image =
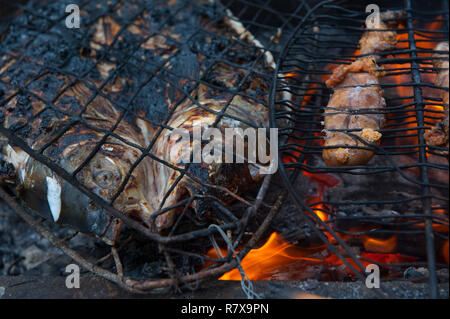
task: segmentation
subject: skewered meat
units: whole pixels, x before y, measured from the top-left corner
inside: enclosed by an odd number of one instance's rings
[[[333,94],[325,110],[325,130],[326,134],[323,153],[323,159],[328,166],[352,166],[363,165],[369,162],[374,154],[374,150],[368,149],[371,145],[379,145],[381,137],[380,129],[385,124],[385,116],[379,110],[385,106],[383,91],[379,85],[379,77],[383,75],[376,62],[378,52],[393,50],[396,44],[396,31],[366,31],[359,42],[360,48],[360,55],[366,55],[357,59],[350,65],[341,65],[335,69],[332,75],[326,82],[327,87],[333,88]],[[381,20],[379,24],[375,29],[379,30],[386,29],[387,25]],[[383,17],[393,17],[392,12],[386,12]]]
[[[271,77],[263,76],[274,72],[274,63],[271,54],[260,49],[260,43],[217,2],[206,0],[168,0],[153,3],[145,1],[121,2],[105,13],[97,2],[88,2],[81,10],[81,21],[94,21],[89,29],[70,32],[62,25],[54,25],[49,32],[37,33],[27,27],[41,22],[40,16],[59,16],[65,7],[65,1],[53,1],[38,11],[39,15],[25,14],[15,20],[0,41],[0,101],[6,101],[0,105],[0,130],[12,131],[35,151],[42,149],[42,154],[70,173],[77,171],[76,179],[91,191],[125,214],[141,221],[152,230],[161,231],[172,225],[176,208],[155,217],[154,213],[160,209],[174,206],[187,194],[206,195],[194,205],[200,216],[214,209],[209,203],[211,195],[226,200],[227,195],[205,185],[221,186],[237,194],[253,186],[261,177],[250,164],[203,163],[190,165],[188,172],[195,180],[177,170],[185,168],[184,155],[177,151],[183,146],[171,133],[172,129],[185,128],[192,130],[195,124],[211,126],[224,106],[224,116],[217,124],[218,128],[268,127],[267,99]],[[17,172],[17,193],[29,206],[55,222],[69,225],[81,231],[99,236],[110,242],[115,242],[122,222],[113,218],[87,196],[18,147],[7,142],[2,145],[3,161]],[[154,157],[146,156],[134,167],[143,150],[153,143],[150,152]],[[104,140],[105,132],[113,132]],[[249,67],[254,71],[246,75]]]
[[[433,55],[435,59],[433,63],[435,68],[439,69],[438,73],[435,80],[435,85],[442,87],[441,94],[445,115],[444,119],[436,124],[432,129],[424,134],[425,139],[428,145],[436,146],[446,148],[447,150],[434,151],[447,156],[449,153],[448,149],[449,147],[449,115],[448,111],[449,99],[449,54],[448,56],[449,48],[449,42],[442,42],[436,46],[435,51],[444,51],[447,53],[437,53]]]

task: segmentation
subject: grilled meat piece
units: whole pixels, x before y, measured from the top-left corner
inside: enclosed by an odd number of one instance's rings
[[[201,163],[186,166],[180,143],[171,132],[178,127],[192,130],[196,123],[208,127],[216,121],[217,112],[223,111],[223,118],[215,123],[218,128],[268,127],[268,93],[274,67],[272,55],[262,50],[259,42],[216,1],[163,0],[119,2],[104,6],[92,0],[80,6],[82,26],[79,30],[67,30],[63,23],[51,25],[39,16],[56,17],[65,12],[65,1],[55,1],[36,11],[39,15],[28,13],[18,17],[0,40],[0,112],[1,130],[7,129],[67,171],[86,187],[125,214],[140,220],[153,230],[161,231],[172,225],[176,208],[156,217],[154,213],[160,209],[175,206],[187,194],[213,195],[226,201],[230,196],[208,185],[225,187],[232,192],[239,193],[253,186],[260,178],[258,171],[249,164]],[[19,148],[7,143],[2,144],[3,161],[14,166],[17,177],[17,193],[29,206],[56,222],[102,237],[109,242],[115,242],[122,222],[110,218],[99,205]],[[205,199],[194,204],[199,215],[205,215],[215,208]],[[48,32],[36,32],[29,26],[49,27]],[[147,147],[151,156],[142,153]],[[182,169],[187,169],[187,175],[181,175]]]
[[[357,147],[367,147],[371,145],[379,145],[381,137],[380,128],[384,127],[385,119],[383,114],[375,112],[386,105],[383,95],[383,91],[379,85],[379,77],[383,74],[377,65],[377,53],[394,49],[396,44],[396,31],[366,31],[359,42],[361,55],[369,55],[356,59],[351,65],[340,65],[326,82],[327,87],[333,88],[333,94],[325,110],[325,148],[322,155],[327,166],[352,166],[363,165],[369,162],[374,155],[374,151]],[[381,20],[379,26],[375,28],[381,30],[387,28],[386,23]],[[382,18],[395,16],[388,12]]]
[[[55,162],[69,173],[73,173],[86,160],[86,165],[75,175],[79,181],[94,193],[107,201],[111,200],[133,165],[142,153],[117,138],[108,137],[93,157],[87,161],[89,154],[95,150],[104,135],[103,131],[108,130],[120,117],[119,111],[105,98],[95,97],[81,116],[87,125],[75,124],[68,128],[62,136],[44,150],[43,154]],[[92,233],[103,237],[106,242],[112,243],[116,240],[121,223],[109,217],[102,208],[80,191],[54,173],[46,166],[31,157],[17,146],[3,145],[4,161],[13,165],[16,172],[17,193],[29,206],[45,217],[58,223],[67,225],[86,233]],[[131,214],[137,211],[142,215],[150,215],[151,211],[145,178],[146,172],[151,165],[150,159],[145,158],[142,164],[133,173],[124,190],[114,202],[114,207],[126,214]],[[27,132],[23,136],[33,149],[38,150],[48,143],[69,120],[66,115],[59,119],[51,111],[48,115],[44,113],[36,119],[26,124]],[[144,146],[143,136],[130,123],[120,122],[114,133],[137,145]],[[84,85],[76,84],[65,92],[63,96],[75,98],[71,107],[85,103],[89,97],[89,91]],[[13,98],[6,106],[4,127],[11,128],[22,118],[16,116],[17,99]],[[48,120],[49,128],[41,126]]]
[[[425,139],[428,145],[436,146],[446,148],[446,150],[440,150],[435,152],[448,156],[449,154],[448,147],[449,149],[449,114],[448,110],[449,100],[449,57],[448,53],[449,49],[449,42],[440,42],[435,49],[437,51],[443,51],[447,53],[437,53],[433,55],[435,59],[433,63],[435,68],[439,69],[435,81],[435,85],[442,87],[441,94],[445,115],[444,119],[436,124],[432,129],[424,134]]]

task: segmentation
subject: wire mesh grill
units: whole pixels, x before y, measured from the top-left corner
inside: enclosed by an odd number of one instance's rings
[[[444,104],[439,93],[449,89],[436,86],[430,74],[437,74],[432,64],[435,45],[448,39],[448,10],[445,3],[436,2],[428,6],[410,1],[399,2],[379,5],[381,10],[400,9],[407,13],[399,26],[386,28],[385,32],[393,30],[397,32],[397,44],[394,50],[380,53],[379,63],[384,69],[385,75],[380,82],[386,101],[386,108],[357,110],[354,114],[368,114],[381,111],[387,118],[386,125],[380,131],[383,137],[380,147],[369,143],[353,147],[373,150],[376,154],[368,164],[355,166],[328,167],[321,158],[324,147],[324,111],[332,91],[325,86],[325,82],[339,65],[348,65],[357,59],[358,42],[365,30],[366,11],[364,5],[345,3],[324,3],[301,22],[282,51],[277,72],[277,92],[283,92],[294,97],[290,100],[276,100],[273,104],[286,106],[287,111],[274,112],[273,119],[290,117],[296,124],[283,130],[287,142],[280,148],[280,156],[284,159],[280,169],[289,190],[293,189],[293,173],[300,169],[316,184],[322,189],[317,196],[307,196],[290,191],[299,208],[305,210],[313,221],[323,232],[322,238],[331,247],[344,247],[344,252],[334,251],[348,266],[363,269],[367,263],[376,263],[387,269],[393,265],[353,252],[348,244],[354,238],[375,237],[386,246],[389,238],[408,243],[416,250],[422,250],[430,272],[430,286],[433,297],[437,296],[436,266],[447,268],[444,257],[448,241],[448,159],[440,152],[446,149],[427,145],[422,134],[444,116]],[[405,262],[402,266],[423,265],[423,263]],[[349,135],[361,129],[343,131]]]
[[[236,120],[250,127],[258,127],[249,117],[237,116],[231,111],[236,96],[267,109],[271,127],[280,127],[280,172],[286,187],[302,212],[332,252],[358,276],[364,278],[364,262],[373,262],[352,252],[347,237],[402,235],[403,242],[420,237],[426,242],[432,296],[436,296],[436,268],[445,266],[440,262],[436,265],[436,253],[449,234],[434,230],[439,224],[448,228],[448,164],[439,153],[442,149],[426,146],[422,133],[444,114],[430,105],[442,106],[442,100],[426,90],[438,90],[430,80],[422,81],[423,74],[435,74],[431,56],[433,48],[423,44],[440,42],[448,37],[448,9],[441,2],[427,11],[408,1],[380,6],[384,9],[403,9],[407,14],[402,26],[394,29],[402,37],[395,51],[383,53],[378,63],[384,66],[386,81],[380,85],[385,91],[387,107],[381,110],[388,118],[387,124],[381,131],[384,139],[368,166],[327,168],[321,159],[323,148],[323,112],[331,91],[323,84],[335,66],[352,63],[367,14],[364,6],[344,2],[324,1],[316,3],[304,1],[234,0],[213,3],[206,1],[80,1],[83,27],[78,31],[65,28],[63,22],[67,15],[59,2],[37,9],[32,5],[19,6],[23,14],[2,28],[2,41],[9,44],[0,50],[0,100],[3,111],[0,133],[67,183],[69,189],[104,213],[107,225],[119,220],[157,243],[166,260],[167,273],[164,278],[138,283],[125,278],[116,261],[117,274],[85,264],[88,268],[120,284],[139,291],[190,282],[221,274],[237,265],[231,253],[219,260],[208,258],[199,253],[199,246],[212,247],[208,237],[219,232],[206,226],[210,223],[218,224],[230,236],[234,247],[246,242],[239,254],[240,260],[254,246],[273,216],[273,208],[249,242],[245,231],[249,229],[249,220],[262,205],[270,178],[266,177],[258,193],[247,194],[245,198],[207,180],[202,180],[197,166],[179,167],[156,153],[159,137],[172,129],[171,120],[178,110],[192,104],[204,114],[214,114],[213,125],[219,125],[223,119]],[[160,234],[123,213],[117,204],[130,182],[139,176],[146,160],[177,173],[162,196],[154,217],[178,209],[173,225]],[[114,184],[114,193],[103,194],[86,183],[86,167],[99,161],[97,153],[112,154],[123,148],[132,149],[124,174]],[[341,188],[314,198],[295,192],[293,185],[298,174],[305,174],[317,183],[330,183],[330,175],[341,180]],[[75,138],[88,135],[91,142],[83,151],[76,167],[60,161],[64,143],[82,145]],[[193,180],[197,190],[170,205],[164,205],[183,178]],[[177,273],[178,256],[185,256],[184,263],[213,262],[213,267],[197,272],[191,268]],[[113,105],[114,109],[101,110],[111,117],[101,122],[86,115],[100,104]],[[256,37],[257,41],[238,33],[229,21],[241,22]],[[219,101],[220,108],[213,108],[201,98],[200,87]],[[33,111],[18,108],[14,118],[5,112],[11,104],[33,104]],[[41,138],[39,145],[33,144],[39,135],[34,126],[51,133],[52,139]],[[153,132],[148,139],[136,138],[130,132],[142,132],[146,127]],[[206,216],[196,215],[193,206],[215,212]],[[20,31],[26,35],[7,43],[9,36]],[[29,220],[57,243],[59,241],[34,221]],[[430,30],[427,23],[442,22],[437,29]],[[260,90],[251,88],[254,80],[259,80]],[[239,204],[234,206],[224,199],[234,198]],[[394,82],[402,74],[408,81]],[[62,245],[67,254],[73,255],[73,251]],[[147,105],[149,100],[157,101],[158,105]],[[237,73],[237,80],[226,78]],[[17,122],[5,124],[12,117]],[[79,105],[72,104],[75,95]],[[117,250],[111,256],[117,261]],[[399,87],[407,90],[398,94]],[[189,246],[193,239],[200,241]],[[419,262],[404,265],[423,265]]]

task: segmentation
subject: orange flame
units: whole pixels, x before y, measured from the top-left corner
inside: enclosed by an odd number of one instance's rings
[[[362,259],[360,260],[364,267],[370,264],[385,264],[385,265],[402,263],[413,262],[417,261],[417,258],[403,255],[399,253],[374,253],[362,252],[361,255]],[[335,255],[332,255],[324,260],[329,264],[337,266],[338,265],[342,265],[345,263]],[[351,258],[346,258],[347,262],[352,265],[356,269],[360,269]],[[354,275],[349,269],[349,274]]]
[[[385,88],[385,95],[388,97],[403,97],[402,104],[413,104],[408,109],[412,110],[404,114],[405,116],[403,127],[409,128],[409,134],[413,134],[417,125],[414,101],[412,97],[414,96],[413,87],[405,84],[414,82],[413,81],[410,73],[400,74],[396,71],[389,71],[387,76],[383,79],[384,82],[397,84],[399,85],[392,88]],[[421,81],[431,83],[435,82],[436,73],[421,71],[432,67],[431,60],[431,52],[426,52],[426,50],[430,50],[435,48],[438,42],[432,40],[437,34],[423,32],[414,32],[414,37],[417,49],[417,62],[419,66]],[[429,126],[433,126],[439,121],[438,117],[441,115],[435,111],[443,111],[443,107],[439,105],[432,105],[437,103],[433,99],[439,98],[440,94],[439,90],[427,87],[423,87],[423,100],[426,105],[424,114]],[[400,26],[397,38],[397,50],[405,50],[409,49],[408,33],[406,29],[402,32],[405,27]],[[400,64],[385,64],[383,68],[391,70],[411,70],[411,62]],[[433,31],[440,30],[442,26],[442,16],[438,16],[435,21],[424,26],[423,29]],[[402,141],[396,144],[418,144],[417,137],[402,137]],[[406,59],[410,58],[409,53],[395,55],[395,58],[402,59]],[[387,126],[397,123],[397,119],[390,119],[388,115]]]
[[[251,250],[241,262],[242,267],[249,279],[254,280],[261,280],[269,278],[273,272],[277,270],[281,266],[302,260],[311,263],[319,263],[323,261],[321,259],[306,257],[310,253],[307,249],[303,250],[287,242],[286,240],[276,233],[272,233],[266,243],[260,248]],[[237,269],[233,269],[222,276],[218,280],[241,280],[241,275]],[[217,258],[214,248],[208,253],[208,257]],[[226,255],[226,251],[221,253]]]

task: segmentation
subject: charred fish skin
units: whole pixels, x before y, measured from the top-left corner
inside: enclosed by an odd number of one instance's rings
[[[98,146],[106,130],[114,124],[119,117],[119,112],[106,99],[98,97],[93,100],[82,115],[85,124],[75,124],[68,128],[62,136],[44,150],[43,154],[71,174],[78,170],[76,177],[86,187],[106,201],[112,200],[134,163],[141,155],[140,151],[113,137],[108,137],[91,159],[87,161],[88,157]],[[56,175],[46,166],[32,158],[19,148],[6,145],[4,160],[13,165],[17,175],[18,195],[31,208],[57,223],[70,226],[85,233],[90,233],[100,237],[107,243],[114,243],[119,233],[121,222],[113,219],[91,199],[73,186]],[[125,214],[134,215],[138,210],[139,215],[150,214],[145,187],[146,183],[142,168],[149,165],[146,158],[142,166],[131,175],[123,192],[115,199],[113,206]],[[36,150],[40,149],[58,133],[54,130],[43,130],[30,127],[22,131],[24,139],[29,143],[31,148]],[[134,144],[143,145],[140,134],[127,122],[117,124],[115,133]],[[86,87],[77,85],[63,93],[63,98],[67,96],[81,102],[86,96]],[[52,118],[55,127],[62,127],[67,121],[64,117],[60,119],[61,123]],[[3,126],[11,127],[10,120],[18,117],[6,117]],[[41,122],[46,119],[47,114],[42,113]]]
[[[82,232],[103,237],[106,242],[113,243],[117,238],[114,236],[108,238],[104,236],[113,220],[99,207],[93,203],[90,199],[79,190],[57,176],[47,167],[32,159],[29,159],[21,175],[25,176],[24,180],[17,191],[21,199],[26,202],[28,207],[36,211],[45,218],[61,225],[68,225]]]
[[[68,31],[63,23],[50,26],[47,20],[41,28],[47,32],[30,31],[29,25],[36,26],[43,20],[29,13],[18,17],[2,37],[0,49],[0,102],[1,126],[14,132],[34,150],[39,151],[70,173],[76,172],[75,178],[90,190],[124,213],[142,221],[155,231],[162,231],[172,224],[176,209],[154,218],[152,214],[159,209],[174,205],[187,194],[222,195],[204,185],[219,185],[239,194],[261,178],[248,164],[235,164],[191,165],[188,172],[201,183],[185,176],[175,185],[181,172],[147,156],[129,173],[148,145],[154,144],[150,151],[155,156],[180,169],[184,169],[183,155],[174,152],[180,145],[168,141],[172,129],[184,127],[192,131],[195,119],[207,127],[214,125],[220,128],[268,127],[268,94],[274,66],[270,53],[264,52],[255,38],[217,2],[209,1],[168,0],[164,1],[112,1],[105,7],[99,1],[80,2],[81,21],[88,21],[84,29]],[[26,156],[7,157],[8,149],[22,155],[19,150],[7,144],[1,148],[7,163],[15,168],[21,198],[46,216],[85,232],[92,233],[114,242],[122,223],[110,218],[86,196],[82,195],[40,163]],[[35,11],[43,16],[56,16],[65,9],[65,1],[54,1]],[[196,210],[213,209],[206,203],[199,203]],[[216,123],[217,112],[223,112],[223,118]],[[89,156],[96,149],[96,155]]]

